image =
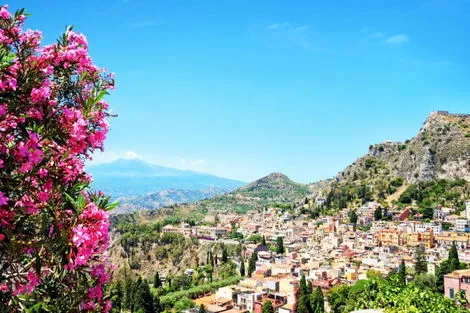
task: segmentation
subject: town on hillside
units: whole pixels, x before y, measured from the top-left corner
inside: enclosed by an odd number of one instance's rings
[[[162,228],[162,233],[178,233],[189,238],[196,238],[202,243],[219,242],[226,245],[237,244],[233,234],[245,239],[240,255],[230,257],[242,278],[235,283],[198,296],[194,301],[196,307],[185,312],[198,313],[202,308],[209,313],[237,313],[250,312],[261,313],[263,306],[269,300],[275,313],[297,313],[299,291],[303,278],[313,290],[320,289],[323,295],[335,287],[353,284],[369,277],[374,273],[386,276],[398,271],[401,265],[405,267],[407,280],[411,278],[410,273],[437,274],[437,269],[441,263],[448,259],[452,248],[457,249],[460,264],[470,263],[470,199],[462,211],[452,207],[438,206],[434,208],[432,219],[423,219],[422,213],[411,214],[412,208],[383,210],[378,202],[369,202],[357,209],[342,209],[334,215],[321,216],[314,219],[299,212],[298,206],[293,213],[277,208],[249,211],[245,214],[221,213],[206,216],[204,221],[215,226],[192,226],[183,222],[178,225],[167,225]],[[470,298],[470,269],[457,268],[443,274],[443,293],[448,298],[453,299],[463,292],[468,302]],[[322,205],[326,198],[317,196],[314,200],[317,205]],[[184,274],[192,275],[196,269],[187,269]],[[328,300],[325,296],[325,311],[330,310]],[[212,254],[210,263],[214,263]]]

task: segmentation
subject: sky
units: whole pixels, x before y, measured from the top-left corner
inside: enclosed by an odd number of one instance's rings
[[[95,155],[95,163],[108,162],[121,157],[137,157],[156,164],[204,172],[249,182],[272,172],[282,172],[298,182],[309,182],[332,177],[357,158],[367,153],[369,145],[387,140],[402,141],[414,136],[429,113],[436,110],[470,114],[470,0],[334,1],[267,1],[245,0],[231,1],[209,0],[190,1],[120,0],[92,1],[84,0],[40,1],[10,1],[10,9],[25,8],[32,15],[25,24],[28,28],[42,30],[45,44],[52,43],[69,24],[87,36],[91,54],[96,64],[116,74],[116,88],[107,99],[117,117],[112,119],[105,152]]]

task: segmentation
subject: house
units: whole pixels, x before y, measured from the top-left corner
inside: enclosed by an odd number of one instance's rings
[[[470,270],[466,270],[456,270],[451,273],[444,276],[444,290],[445,296],[451,299],[454,299],[456,294],[462,289],[465,293],[467,301],[470,301]]]
[[[385,246],[401,246],[403,243],[404,239],[401,232],[397,230],[393,229],[383,229],[378,232],[377,236],[377,240],[380,245]]]

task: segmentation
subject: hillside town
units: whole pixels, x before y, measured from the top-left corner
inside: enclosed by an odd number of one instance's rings
[[[244,245],[242,257],[232,257],[239,271],[241,266],[241,259],[249,260],[256,254],[256,267],[250,277],[241,280],[238,284],[219,288],[216,292],[196,299],[195,304],[206,307],[207,312],[215,313],[224,312],[230,313],[253,312],[260,313],[264,302],[271,301],[276,313],[295,313],[296,299],[295,295],[299,285],[300,276],[304,276],[313,288],[320,287],[325,295],[334,286],[355,284],[358,280],[367,279],[371,271],[386,275],[397,269],[403,261],[408,268],[415,267],[415,255],[418,247],[424,248],[428,273],[434,273],[438,265],[448,257],[449,249],[453,244],[457,247],[460,259],[464,263],[470,262],[470,203],[467,200],[465,209],[458,214],[454,208],[439,206],[434,209],[433,219],[424,221],[421,214],[410,215],[410,208],[387,211],[381,220],[377,220],[378,203],[370,202],[354,211],[355,218],[351,217],[352,209],[343,209],[333,216],[324,216],[314,219],[301,214],[283,212],[276,208],[266,209],[262,212],[250,211],[245,214],[219,214],[206,216],[206,222],[212,222],[215,226],[166,225],[162,231],[180,233],[188,237],[196,237],[203,241],[217,241],[229,244],[237,242],[229,238],[229,234],[235,231],[248,239]],[[470,300],[470,270],[457,270],[444,276],[445,297],[452,298],[461,290],[465,290],[467,299]],[[280,253],[271,247],[282,238],[284,253]],[[263,237],[263,242],[250,242],[249,238],[258,238]],[[324,199],[317,197],[316,202],[321,203]]]

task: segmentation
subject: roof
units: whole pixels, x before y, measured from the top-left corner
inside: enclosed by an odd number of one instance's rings
[[[470,270],[468,269],[464,269],[466,270],[456,270],[451,273],[445,275],[445,277],[459,278],[463,277],[468,276],[470,277]]]

